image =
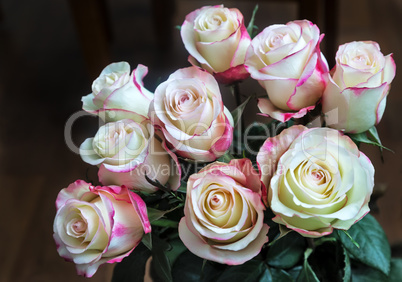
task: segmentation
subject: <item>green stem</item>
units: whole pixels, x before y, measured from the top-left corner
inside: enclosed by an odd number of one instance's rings
[[[240,106],[241,104],[241,96],[240,91],[239,82],[234,82],[231,86],[232,95],[235,97],[236,104],[236,108]],[[245,128],[245,125],[243,115],[241,115],[240,120],[237,127],[239,139],[242,140],[242,136],[241,135]],[[236,152],[236,154],[241,155],[242,152]]]
[[[315,243],[313,238],[305,238],[307,239],[307,243],[310,249],[311,248],[313,251],[315,248]]]
[[[156,187],[161,190],[165,192],[170,194],[172,196],[179,200],[180,202],[184,202],[184,200],[180,197],[168,187],[165,186],[160,183],[157,179],[153,180],[151,180],[145,173],[145,178],[148,182]]]
[[[240,93],[239,82],[236,82],[232,84],[232,94],[234,95],[236,102],[236,107],[240,106],[241,104],[241,97]]]

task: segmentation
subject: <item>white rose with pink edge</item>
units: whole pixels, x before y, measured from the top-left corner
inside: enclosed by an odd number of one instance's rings
[[[202,258],[228,265],[239,265],[257,256],[268,239],[267,234],[269,226],[263,223],[265,208],[261,200],[261,183],[259,179],[259,175],[254,169],[250,160],[246,159],[234,159],[229,164],[217,162],[210,164],[191,176],[187,183],[187,195],[184,210],[185,217],[179,222],[179,236],[187,248],[193,253]]]
[[[54,239],[57,245],[57,250],[60,256],[67,260],[75,263],[78,274],[91,278],[101,264],[119,262],[131,253],[140,242],[144,234],[151,232],[151,226],[148,217],[145,203],[139,196],[125,187],[113,186],[94,186],[82,180],[78,180],[59,192],[56,202],[57,213],[54,220]]]
[[[167,80],[159,85],[155,90],[154,99],[151,104],[149,116],[154,125],[162,131],[171,150],[183,158],[202,162],[207,162],[214,161],[225,153],[229,148],[231,144],[233,136],[233,118],[228,110],[224,107],[219,87],[217,82],[213,76],[207,72],[197,67],[189,67],[178,70],[169,76]]]
[[[89,164],[99,166],[98,176],[100,181],[103,185],[124,185],[130,188],[138,191],[153,192],[157,190],[156,186],[150,183],[146,177],[152,180],[157,180],[163,185],[167,185],[173,190],[177,190],[180,185],[181,172],[176,155],[168,149],[163,136],[157,136],[154,127],[148,119],[132,120],[139,116],[131,115],[133,119],[129,119],[130,115],[125,114],[119,116],[127,118],[114,122],[110,122],[100,127],[94,138],[88,138],[80,145],[80,154],[82,159]]]
[[[360,152],[352,140],[335,129],[325,128],[313,128],[309,129],[300,125],[286,129],[278,135],[267,139],[261,148],[257,156],[257,160],[261,173],[261,180],[266,188],[263,197],[267,202],[275,215],[273,221],[286,226],[306,237],[321,237],[332,233],[334,229],[347,230],[369,212],[368,203],[373,190],[374,182],[374,168],[367,156]]]
[[[258,100],[258,106],[262,114],[284,122],[292,118],[299,118],[305,115],[309,111],[315,108],[316,103],[321,99],[326,83],[325,76],[328,75],[328,66],[325,58],[320,51],[319,47],[322,37],[318,28],[316,25],[306,20],[289,22],[285,25],[281,24],[272,25],[266,28],[253,39],[250,46],[247,51],[245,63],[246,68],[250,73],[252,78],[258,81],[262,87],[266,90],[269,99],[262,98]]]
[[[322,110],[324,114],[327,126],[349,133],[360,133],[369,129],[380,122],[385,109],[387,96],[389,92],[391,83],[395,76],[396,70],[396,66],[392,54],[385,56],[381,53],[379,45],[375,42],[369,41],[358,41],[344,44],[340,46],[336,55],[336,65],[332,71],[332,76],[328,76],[328,83],[323,96],[322,105]]]
[[[206,6],[196,10],[187,15],[185,20],[181,28],[181,34],[182,40],[186,49],[190,54],[189,61],[192,65],[199,66],[213,74],[218,81],[222,83],[229,84],[250,77],[244,66],[245,55],[251,40],[244,23],[244,19],[242,14],[237,8],[226,8],[222,5]]]
[[[90,113],[98,115],[104,120],[114,121],[119,119],[114,114],[114,110],[127,111],[132,112],[142,116],[147,117],[149,105],[153,97],[152,93],[143,86],[143,79],[146,75],[148,71],[147,67],[140,64],[130,73],[130,65],[126,62],[120,62],[116,63],[112,63],[103,69],[101,73],[97,79],[93,81],[92,88],[92,92],[86,96],[82,97],[83,109]]]

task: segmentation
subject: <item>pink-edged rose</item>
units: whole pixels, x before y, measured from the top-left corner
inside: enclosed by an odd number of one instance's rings
[[[145,176],[158,181],[163,185],[168,184],[172,190],[176,190],[180,185],[180,169],[177,158],[167,147],[164,140],[161,136],[156,137],[154,127],[148,119],[137,121],[130,119],[124,119],[114,122],[110,122],[101,127],[93,138],[86,139],[80,146],[80,154],[83,160],[90,164],[100,166],[98,174],[100,182],[104,185],[124,185],[132,189],[139,191],[154,192],[158,188],[148,182]]]
[[[101,264],[119,262],[131,253],[141,240],[144,234],[151,232],[151,226],[147,215],[146,206],[143,200],[136,194],[124,187],[114,186],[96,187],[81,180],[78,180],[59,192],[56,202],[57,213],[54,222],[54,239],[57,245],[57,250],[60,256],[75,263],[78,274],[91,278]]]
[[[350,42],[340,46],[336,55],[336,65],[332,71],[332,77],[328,77],[328,84],[325,90],[322,103],[323,111],[328,126],[345,132],[354,133],[360,133],[369,129],[380,122],[384,112],[386,104],[386,100],[391,84],[396,72],[396,66],[391,54],[386,56],[383,55],[378,44],[371,41]]]
[[[234,159],[229,164],[216,162],[205,167],[195,174],[191,175],[187,183],[187,195],[184,210],[185,217],[182,218],[179,224],[179,235],[184,244],[191,252],[204,259],[230,265],[239,265],[255,257],[260,251],[262,247],[268,240],[267,234],[269,227],[263,221],[265,208],[261,200],[261,184],[258,173],[253,168],[250,159]]]
[[[92,83],[92,92],[86,96],[82,97],[83,109],[88,112],[98,115],[104,120],[114,121],[119,119],[115,115],[115,110],[120,110],[128,111],[147,117],[150,102],[153,98],[153,94],[145,88],[142,81],[149,69],[146,66],[139,64],[135,70],[130,74],[130,65],[126,62],[120,62],[118,63],[113,63],[104,68],[98,78]]]
[[[368,203],[373,190],[374,182],[374,168],[367,156],[360,152],[355,144],[349,137],[334,129],[326,128],[313,128],[309,129],[303,126],[294,126],[284,130],[280,135],[266,139],[257,156],[257,161],[262,175],[261,180],[268,191],[266,198],[270,207],[275,214],[274,221],[296,231],[306,237],[318,237],[330,234],[335,229],[347,230],[369,212]]]
[[[285,25],[281,24],[272,25],[266,28],[253,39],[246,55],[245,66],[250,73],[252,78],[258,81],[268,94],[269,99],[259,99],[258,106],[262,114],[270,116],[275,119],[284,122],[292,118],[299,118],[303,116],[310,110],[314,109],[315,105],[321,98],[325,87],[325,77],[328,72],[328,66],[325,58],[320,51],[319,45],[321,41],[322,37],[317,26],[306,20],[289,22]]]
[[[175,153],[184,158],[197,161],[208,162],[213,161],[224,154],[230,146],[232,141],[233,123],[233,118],[223,104],[219,87],[213,76],[207,72],[197,67],[191,67],[178,70],[169,76],[168,80],[160,84],[155,91],[154,99],[151,104],[149,116],[154,124],[161,129],[170,147]]]
[[[244,23],[244,18],[240,11],[235,8],[226,8],[222,5],[206,6],[196,10],[187,15],[185,20],[181,28],[181,36],[185,47],[190,54],[189,59],[190,63],[196,66],[200,66],[215,76],[219,82],[227,84],[247,78],[249,74],[244,67],[245,55],[251,40]]]

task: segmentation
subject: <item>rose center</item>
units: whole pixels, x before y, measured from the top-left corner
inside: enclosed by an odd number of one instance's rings
[[[180,103],[184,103],[190,99],[188,96],[189,95],[183,95],[180,99]]]
[[[115,83],[119,84],[115,86],[121,86],[128,82],[129,78],[124,72],[114,72],[109,74],[103,75],[97,78],[93,83],[92,87],[92,91],[95,96],[105,88],[112,87]]]
[[[271,37],[270,43],[270,47],[273,47],[274,48],[278,46],[281,46],[283,42],[283,36],[282,34],[279,34],[275,35],[272,39]]]
[[[119,148],[125,145],[126,133],[130,134],[132,132],[132,128],[124,128],[124,124],[120,122],[108,124],[106,126],[100,129],[94,139],[94,148],[98,155],[105,157],[112,157],[118,152]]]
[[[211,200],[211,207],[213,208],[217,208],[221,205],[223,200],[222,197],[223,196],[218,195],[214,195]]]
[[[363,55],[358,55],[352,59],[358,64],[363,65],[369,65],[371,64],[370,60],[367,56]]]
[[[313,171],[312,171],[311,175],[312,175],[314,180],[316,181],[320,181],[321,179],[325,177],[322,171],[319,171],[315,170]]]
[[[275,32],[271,32],[267,37],[265,40],[265,44],[264,53],[271,51],[288,44],[294,43],[294,41],[291,36],[287,31],[279,31]]]
[[[175,117],[179,117],[188,113],[192,113],[200,104],[206,100],[198,95],[198,89],[187,85],[187,87],[175,90],[170,93],[165,101],[166,107],[170,109],[170,113]]]
[[[212,18],[212,23],[214,26],[218,26],[221,25],[222,21],[222,20],[221,16],[217,15],[214,15]]]
[[[84,237],[86,234],[87,228],[87,224],[85,220],[80,217],[79,218],[75,218],[68,222],[67,229],[66,231],[69,236],[76,238]]]
[[[72,226],[73,230],[77,233],[81,233],[81,234],[85,232],[87,228],[87,224],[81,219],[76,221],[75,221]]]

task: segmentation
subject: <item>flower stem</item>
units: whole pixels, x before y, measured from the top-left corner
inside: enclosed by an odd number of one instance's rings
[[[315,248],[315,243],[313,238],[305,238],[307,239],[307,243],[310,249],[311,248],[313,251]]]
[[[232,84],[230,88],[231,88],[232,95],[234,96],[236,103],[236,108],[240,106],[242,102],[241,101],[241,97],[239,83],[238,81]],[[243,115],[241,115],[240,120],[237,125],[238,135],[238,139],[239,137],[241,141],[242,139],[242,132],[244,131],[245,125],[243,117]],[[241,155],[241,152],[236,152],[236,154]]]
[[[153,185],[164,192],[169,194],[181,202],[184,202],[183,198],[180,197],[168,187],[165,186],[160,183],[157,179],[153,180],[151,180],[145,173],[145,179],[152,185]]]

